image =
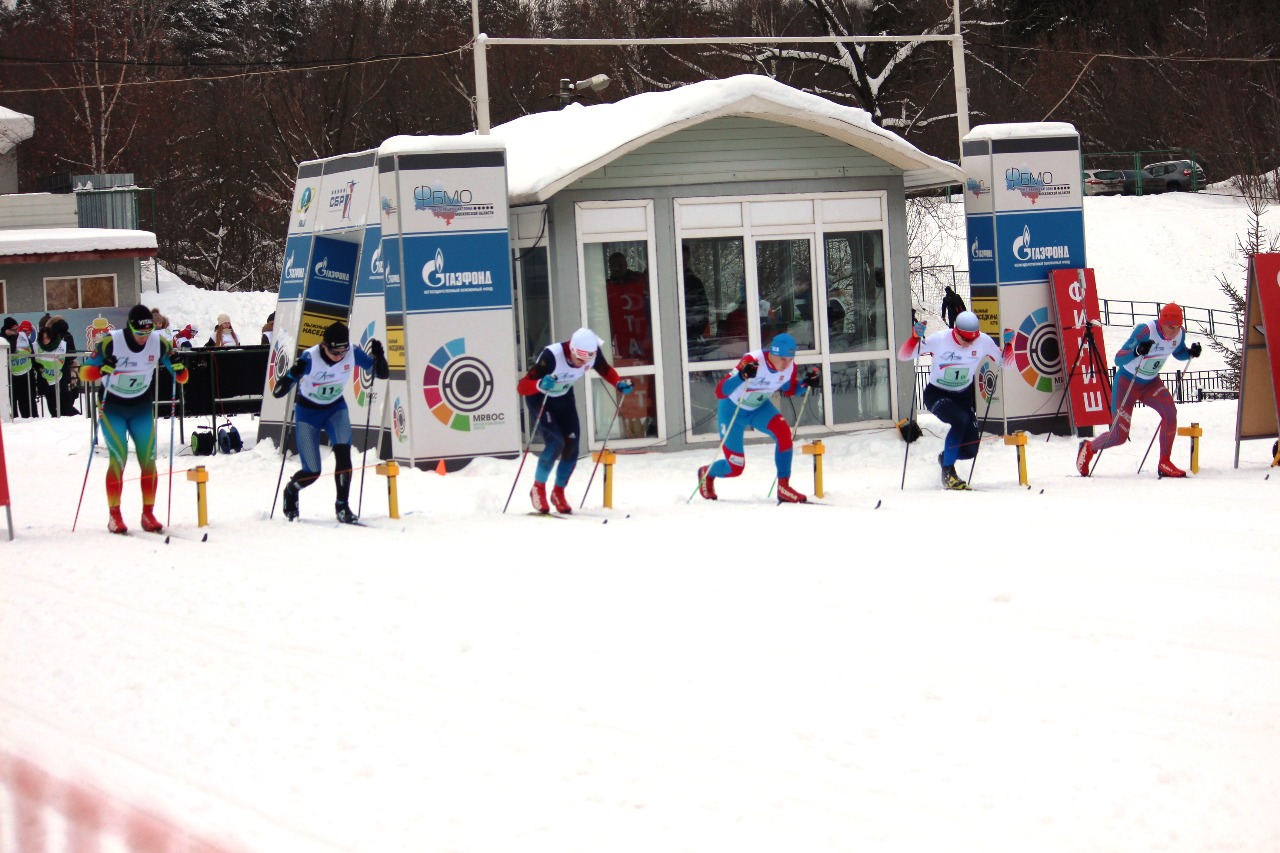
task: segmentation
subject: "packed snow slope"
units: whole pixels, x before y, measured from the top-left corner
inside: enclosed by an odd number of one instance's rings
[[[937,461],[944,428],[924,415],[925,438],[907,448],[889,429],[820,436],[826,445],[824,506],[776,506],[769,498],[772,448],[749,444],[745,476],[720,483],[720,502],[691,501],[696,470],[716,448],[620,457],[612,511],[601,509],[599,476],[583,513],[565,521],[528,516],[529,465],[503,514],[518,463],[484,458],[449,476],[410,471],[400,478],[401,520],[389,519],[385,481],[367,470],[361,528],[334,524],[332,471],[302,495],[302,523],[269,518],[280,462],[270,445],[198,460],[210,470],[208,542],[200,541],[188,454],[174,460],[172,536],[107,534],[102,458],[92,461],[77,531],[70,531],[88,460],[89,422],[74,417],[3,426],[16,532],[0,572],[0,754],[156,819],[222,851],[534,851],[874,851],[1271,853],[1280,840],[1280,576],[1275,525],[1280,473],[1268,468],[1270,441],[1247,442],[1234,468],[1234,401],[1182,405],[1179,419],[1205,428],[1198,476],[1158,481],[1153,456],[1137,473],[1157,418],[1139,408],[1130,443],[1103,453],[1093,478],[1074,475],[1075,440],[1034,438],[1028,448],[1030,488],[1019,486],[1014,448],[984,442],[968,494],[940,490]],[[1238,274],[1233,241],[1246,222],[1239,202],[1201,196],[1087,200],[1088,229],[1129,233],[1111,246],[1149,246],[1152,231],[1175,229],[1206,258],[1203,276]],[[1112,259],[1099,239],[1088,247],[1105,295],[1226,307],[1209,281],[1185,282],[1183,253]],[[10,775],[0,791],[0,850],[16,851],[26,795],[18,796]],[[58,817],[49,818],[47,850],[76,850]],[[101,850],[125,850],[124,830],[105,822]],[[137,522],[138,482],[126,482],[125,520]],[[795,483],[812,490],[811,457],[797,457]],[[569,486],[576,507],[591,470],[586,459]],[[161,422],[161,471],[167,471],[168,425]],[[1186,467],[1190,445],[1180,437],[1173,458]],[[248,416],[235,419],[251,445],[256,429]]]

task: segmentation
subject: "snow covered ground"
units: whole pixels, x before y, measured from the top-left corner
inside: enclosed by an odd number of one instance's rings
[[[927,415],[903,475],[904,445],[889,430],[825,437],[827,506],[775,506],[766,497],[773,471],[767,446],[748,446],[746,475],[721,485],[719,503],[686,502],[712,450],[621,456],[612,511],[599,509],[599,480],[584,515],[565,521],[527,516],[528,469],[503,516],[517,462],[481,459],[454,475],[405,472],[399,489],[403,519],[388,519],[385,484],[369,470],[363,493],[365,529],[333,524],[331,477],[303,492],[303,524],[267,519],[280,463],[269,445],[200,460],[211,470],[208,542],[199,542],[189,456],[178,457],[171,538],[105,532],[104,460],[94,461],[77,532],[69,532],[86,465],[86,420],[23,421],[3,427],[17,538],[0,548],[0,850],[409,851],[1038,851],[1277,851],[1280,843],[1280,576],[1273,528],[1280,476],[1267,468],[1270,441],[1246,443],[1233,469],[1235,401],[1183,405],[1180,419],[1206,428],[1198,477],[1157,481],[1152,458],[1136,473],[1157,418],[1139,408],[1131,444],[1104,452],[1094,478],[1073,476],[1074,440],[1034,438],[1028,448],[1031,488],[1018,486],[1014,450],[993,439],[982,446],[970,493],[942,492],[936,475],[942,428]],[[1090,255],[1104,295],[1223,307],[1211,274],[1235,272],[1234,239],[1245,223],[1239,202],[1190,195],[1086,200]],[[101,847],[63,838],[69,790],[98,805]],[[1194,271],[1180,252],[1113,257],[1159,232],[1204,254]],[[225,294],[195,295],[174,282],[162,305],[215,315]],[[137,521],[137,481],[126,483],[125,519]],[[576,505],[591,469],[587,459],[569,487]],[[797,457],[796,482],[811,486],[810,457]],[[235,420],[251,446],[256,429],[247,415]],[[32,847],[39,816],[50,843]],[[1188,440],[1179,438],[1174,460],[1187,464]]]

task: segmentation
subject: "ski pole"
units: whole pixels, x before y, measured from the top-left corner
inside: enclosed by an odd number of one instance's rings
[[[813,389],[810,389],[804,396],[799,412],[795,416],[795,422],[792,433],[792,445],[794,446],[802,418],[806,408],[809,396]],[[776,474],[768,492],[767,497],[772,496],[778,480]]]
[[[532,421],[530,430],[516,475],[502,512],[505,514],[519,479],[528,454],[531,447],[532,440],[545,408],[548,398],[544,393],[542,403],[539,408],[536,416]]]
[[[1113,420],[1109,429],[1108,434],[1118,427],[1119,421],[1124,415],[1128,399],[1137,383],[1136,372],[1130,382],[1129,387],[1127,388],[1119,406],[1113,416]],[[1102,454],[1106,448],[1098,450],[1092,467],[1089,471],[1090,476],[1095,473]],[[1129,417],[1131,422],[1131,413]]]
[[[296,403],[296,398],[291,396],[290,400],[286,407],[286,416],[282,428],[280,448],[281,452],[281,461],[276,490],[273,496],[272,507],[268,518],[273,518],[281,486],[287,453],[287,437],[289,426],[292,420],[293,408]],[[295,393],[296,388],[290,391],[291,395]]]
[[[614,399],[615,411],[610,421],[603,441],[594,464],[579,508],[582,509],[594,479],[594,477],[606,450],[608,440],[611,435],[613,427],[620,413],[620,399]]]
[[[982,443],[982,436],[989,413],[995,394],[994,390],[988,395],[987,404],[979,428],[979,435],[974,454],[972,458],[970,471],[966,482],[971,482],[974,468],[976,467],[976,459]]]
[[[1153,433],[1147,449],[1144,455],[1137,471],[1140,474],[1147,458],[1154,444],[1154,442],[1160,430],[1160,426],[1158,424],[1156,429]]]
[[[170,410],[170,434],[167,507],[166,514],[166,528],[170,527],[171,517],[173,482],[174,439],[178,386],[175,373],[171,378],[173,383]]]
[[[911,406],[907,423],[908,427],[913,422],[916,409],[916,401],[918,390],[918,378],[916,374],[915,364],[913,361],[912,380],[913,388]],[[903,468],[900,486],[900,490],[905,490],[905,479],[910,446],[912,442],[908,440],[906,434],[902,434],[905,442]]]
[[[741,397],[736,402],[733,414],[727,426],[724,431],[714,459],[711,464],[723,457],[723,448],[732,429],[738,415],[741,409]],[[705,480],[705,476],[699,478],[698,484],[687,500],[686,504],[691,503],[693,496],[700,491]]]
[[[364,443],[361,460],[361,474],[358,492],[357,518],[361,515],[362,509],[363,487],[364,483],[368,449],[370,444],[369,435],[372,407],[376,396],[371,383],[366,409],[366,420],[363,437]]]
[[[98,421],[102,416],[102,405],[99,403],[97,415],[93,420],[93,427],[91,437],[91,443],[89,457],[86,466],[85,473],[73,523],[72,532],[75,532],[76,527],[87,483],[88,476],[95,452],[98,439]]]

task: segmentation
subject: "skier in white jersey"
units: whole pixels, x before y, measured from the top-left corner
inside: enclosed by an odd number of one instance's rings
[[[745,468],[744,435],[747,428],[772,435],[776,443],[774,458],[777,477],[777,496],[780,503],[805,503],[808,497],[792,488],[790,482],[793,454],[791,428],[770,399],[775,392],[792,397],[803,394],[821,386],[821,371],[811,366],[802,376],[795,363],[797,344],[793,336],[787,333],[778,333],[771,341],[769,347],[747,353],[718,383],[715,394],[719,400],[717,412],[723,457],[698,470],[699,492],[704,499],[716,500],[715,479],[738,477]]]
[[[977,454],[980,432],[972,386],[978,367],[985,358],[991,358],[999,365],[1012,359],[1012,329],[1004,332],[1005,347],[1003,353],[992,338],[981,331],[979,318],[971,311],[963,311],[957,317],[953,328],[926,336],[926,323],[917,321],[913,326],[913,336],[898,350],[899,361],[911,361],[922,355],[932,355],[929,378],[923,397],[923,406],[950,427],[944,441],[944,450],[939,456],[942,483],[946,489],[963,490],[969,486],[957,473],[954,466],[957,460],[974,458]]]
[[[634,390],[633,381],[621,378],[600,352],[600,338],[589,328],[579,328],[569,340],[549,344],[542,352],[535,363],[517,383],[517,393],[526,398],[530,418],[538,418],[537,428],[544,441],[544,448],[538,457],[531,495],[532,506],[538,513],[547,514],[553,506],[559,514],[570,514],[572,510],[564,491],[577,463],[580,427],[573,386],[590,368],[625,396]],[[548,496],[546,484],[555,468],[554,486]]]
[[[1158,477],[1183,478],[1186,473],[1171,462],[1170,456],[1177,428],[1177,414],[1174,399],[1158,374],[1169,357],[1184,361],[1201,355],[1201,346],[1197,341],[1189,349],[1184,342],[1183,311],[1175,302],[1163,306],[1157,319],[1136,324],[1125,344],[1115,354],[1116,374],[1112,390],[1113,425],[1109,430],[1091,440],[1080,442],[1077,459],[1077,469],[1082,476],[1089,476],[1095,454],[1104,449],[1124,443],[1128,438],[1133,407],[1140,402],[1156,411],[1160,417],[1159,437],[1161,458],[1157,468]]]
[[[275,398],[285,397],[296,382],[295,428],[296,442],[302,466],[285,487],[283,493],[283,511],[288,520],[293,521],[299,517],[299,491],[317,481],[321,472],[319,446],[321,431],[328,434],[335,461],[336,517],[342,523],[355,523],[358,519],[350,510],[348,501],[352,472],[351,452],[352,430],[348,408],[343,395],[344,387],[353,381],[359,370],[372,370],[377,379],[388,379],[389,369],[382,344],[376,338],[369,341],[369,353],[349,346],[349,332],[346,324],[338,321],[325,328],[322,342],[304,351],[289,371],[278,379],[273,391]]]

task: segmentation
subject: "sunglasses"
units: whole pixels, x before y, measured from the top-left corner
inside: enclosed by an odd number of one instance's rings
[[[154,326],[154,322],[149,320],[143,320],[129,323],[129,328],[134,334],[141,335],[149,335],[153,330]]]
[[[349,344],[343,343],[345,344],[324,344],[324,346],[332,352],[337,353],[345,353],[349,348]]]

